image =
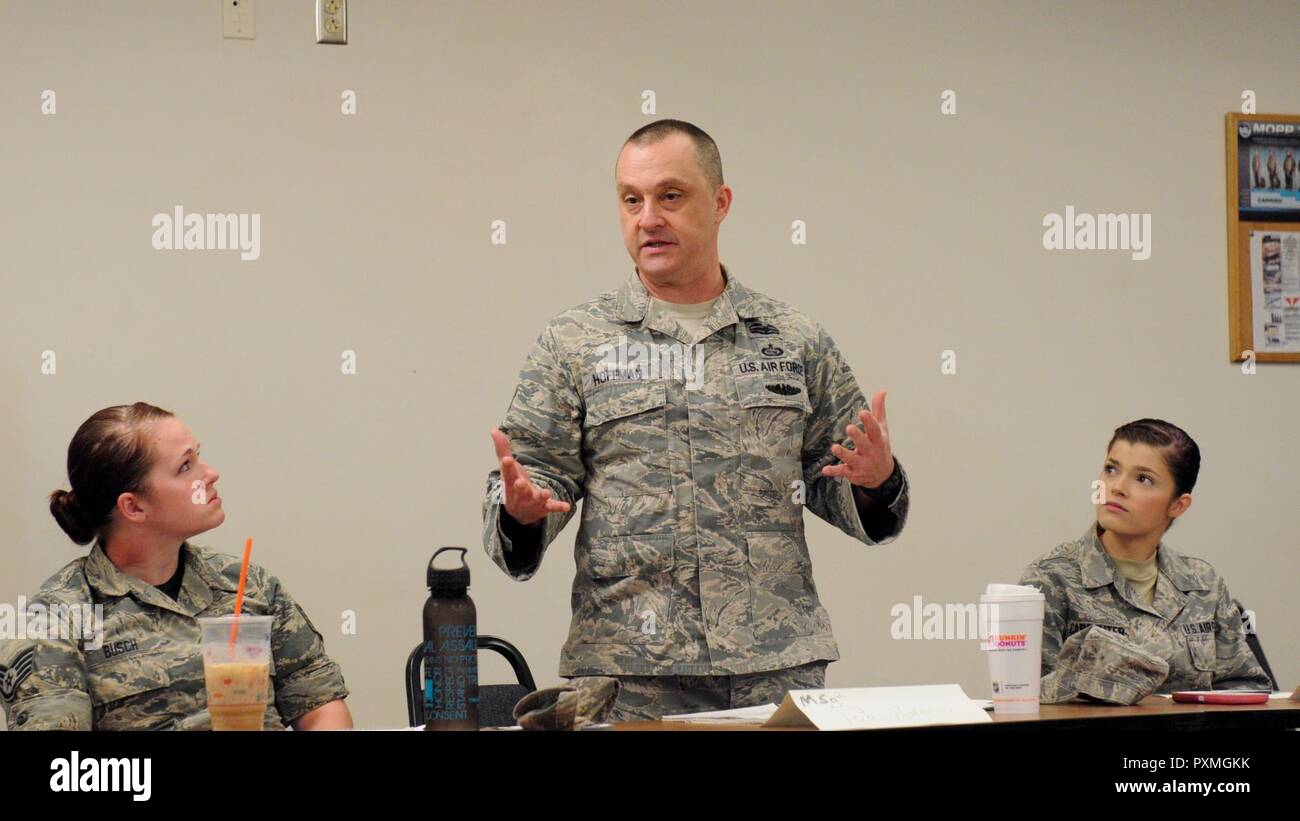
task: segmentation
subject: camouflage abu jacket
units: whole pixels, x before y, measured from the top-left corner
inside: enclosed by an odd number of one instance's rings
[[[1169,665],[1168,677],[1153,692],[1166,693],[1182,689],[1272,689],[1271,683],[1246,643],[1241,616],[1223,581],[1208,562],[1176,553],[1161,542],[1157,549],[1158,576],[1151,605],[1136,593],[1104,550],[1095,522],[1080,538],[1060,545],[1027,566],[1019,583],[1037,587],[1045,596],[1042,672],[1042,701],[1056,700],[1059,677],[1053,675],[1063,640],[1094,625],[1122,636]],[[1117,689],[1126,687],[1122,662],[1100,659],[1080,662],[1108,664]]]
[[[36,614],[83,612],[83,606],[103,605],[102,634],[78,628],[78,618],[65,619],[65,629],[46,628],[46,634],[0,642],[0,697],[10,730],[55,729],[92,730],[210,729],[197,617],[232,614],[242,562],[238,559],[186,543],[182,546],[185,566],[178,600],[115,567],[97,541],[87,556],[75,559],[49,579],[28,605],[29,629]],[[273,699],[266,712],[265,729],[279,729],[313,709],[348,695],[339,667],[325,654],[322,637],[275,577],[250,564],[242,609],[245,614],[274,616],[271,671]]]
[[[513,453],[535,481],[575,507],[548,516],[533,544],[513,542],[504,528],[499,469],[489,473],[483,511],[485,549],[512,578],[527,580],[538,570],[544,550],[583,504],[575,548],[577,571],[572,585],[570,634],[562,650],[559,675],[738,675],[839,658],[828,615],[817,596],[804,532],[803,507],[867,545],[888,543],[903,529],[908,505],[907,478],[898,464],[890,496],[860,510],[848,480],[820,476],[821,467],[839,461],[829,453],[832,441],[853,447],[842,431],[869,405],[834,343],[820,327],[794,308],[746,288],[722,267],[726,285],[702,327],[692,336],[664,310],[649,311],[650,297],[635,270],[623,285],[551,319],[528,356],[501,430],[511,439]]]

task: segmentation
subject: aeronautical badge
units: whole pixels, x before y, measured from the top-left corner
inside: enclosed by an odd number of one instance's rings
[[[759,320],[746,320],[746,326],[750,334],[757,335],[777,335],[781,332],[775,327]]]
[[[7,668],[0,664],[0,698],[8,702],[12,701],[16,695],[18,687],[33,671],[34,648],[29,648],[19,655],[12,666]]]
[[[765,385],[766,389],[771,392],[786,396],[792,396],[801,393],[802,389],[795,385],[779,383]]]

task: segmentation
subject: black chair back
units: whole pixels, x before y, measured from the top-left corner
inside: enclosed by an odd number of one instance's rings
[[[512,644],[500,638],[487,635],[479,635],[475,643],[479,650],[492,650],[504,656],[516,675],[518,684],[479,685],[479,724],[483,727],[513,726],[516,722],[513,717],[513,707],[524,696],[537,689],[530,670],[521,652]],[[418,726],[424,724],[424,691],[422,677],[422,662],[427,654],[421,642],[410,653],[406,663],[405,684],[409,726]]]
[[[1265,657],[1257,634],[1254,628],[1253,620],[1246,632],[1246,642],[1263,670],[1270,680],[1274,691],[1280,690],[1279,683]],[[1233,602],[1243,614],[1247,611],[1239,600],[1234,599]]]

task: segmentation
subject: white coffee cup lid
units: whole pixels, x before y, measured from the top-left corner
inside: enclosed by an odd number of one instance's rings
[[[983,597],[988,598],[1019,600],[1032,599],[1030,600],[1044,599],[1043,595],[1038,589],[1031,586],[1026,586],[1011,584],[989,583]]]

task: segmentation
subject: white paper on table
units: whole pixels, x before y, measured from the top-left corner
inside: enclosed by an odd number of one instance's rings
[[[666,715],[660,720],[667,721],[697,723],[746,723],[761,724],[768,720],[778,709],[776,704],[767,704],[751,707],[683,714]]]
[[[970,700],[958,684],[880,687],[789,691],[776,713],[766,722],[766,726],[814,726],[822,730],[839,730],[953,724],[987,723],[993,721],[979,702]]]

